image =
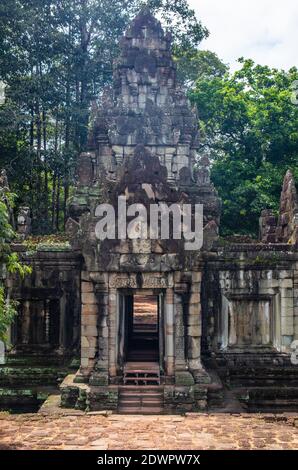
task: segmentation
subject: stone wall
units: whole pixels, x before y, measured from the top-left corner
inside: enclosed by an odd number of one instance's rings
[[[41,352],[47,349],[60,354],[77,354],[80,342],[80,314],[81,306],[80,281],[81,259],[80,255],[69,251],[38,251],[34,254],[29,255],[22,251],[22,246],[16,246],[23,261],[32,268],[32,274],[27,276],[23,280],[16,276],[9,276],[6,283],[11,297],[19,302],[18,315],[11,329],[11,340],[17,351],[36,352]]]
[[[275,352],[290,354],[292,342],[298,338],[297,280],[298,274],[298,254],[288,245],[274,245],[270,246],[254,245],[234,245],[223,249],[215,259],[209,260],[206,268],[203,288],[205,289],[204,308],[205,321],[204,326],[205,346],[207,350],[243,354],[250,352],[262,354]]]

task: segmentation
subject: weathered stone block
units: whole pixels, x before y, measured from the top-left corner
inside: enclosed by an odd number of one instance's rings
[[[98,303],[97,299],[94,293],[90,293],[90,292],[88,293],[82,293],[82,302],[83,304],[87,304],[91,305],[96,304]]]
[[[189,371],[176,371],[175,374],[175,385],[182,386],[190,386],[194,385],[194,379],[192,375]]]
[[[92,282],[86,282],[84,280],[81,284],[81,292],[84,293],[93,293],[94,291],[94,286]]]
[[[287,316],[285,317],[281,317],[281,329],[282,335],[293,335],[294,331],[294,323],[293,316]]]
[[[82,305],[82,317],[90,315],[97,315],[99,311],[99,306],[95,304],[85,304],[87,305]]]
[[[83,324],[82,329],[82,334],[88,337],[89,336],[97,336],[98,334],[98,330],[96,326],[84,326]]]
[[[98,319],[97,315],[86,315],[82,317],[81,324],[84,326],[92,326],[97,325],[98,321]]]

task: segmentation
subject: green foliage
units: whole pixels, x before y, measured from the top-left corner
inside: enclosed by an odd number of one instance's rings
[[[12,274],[16,273],[22,277],[23,277],[31,272],[31,268],[21,263],[17,254],[18,253],[11,252],[10,243],[15,235],[9,220],[9,212],[8,207],[11,207],[13,202],[13,197],[9,191],[1,188],[0,191],[0,340],[5,341],[7,340],[6,334],[8,326],[10,325],[16,313],[17,302],[7,298],[3,279],[7,272]]]
[[[213,79],[215,77],[222,77],[228,72],[228,67],[220,60],[216,54],[210,51],[199,50],[196,48],[192,48],[187,51],[176,48],[175,54],[175,58],[177,65],[177,75],[180,81],[189,88],[193,87],[196,81]]]
[[[4,287],[0,285],[0,340],[6,342],[7,340],[7,330],[10,325],[12,322],[16,314],[17,303],[13,301],[9,301],[6,299]]]
[[[66,203],[70,195],[77,155],[86,146],[89,114],[92,101],[102,93],[103,88],[111,82],[113,61],[119,52],[118,42],[129,22],[138,12],[142,6],[148,5],[172,34],[176,47],[182,50],[193,48],[207,35],[207,31],[196,18],[194,11],[190,9],[186,0],[150,0],[146,2],[139,0],[35,0],[2,0],[0,4],[0,79],[6,83],[6,102],[0,109],[0,167],[7,169],[11,187],[17,195],[16,203],[29,206],[32,212],[32,227],[35,233],[44,234],[63,231],[66,218]]]
[[[26,239],[23,243],[26,247],[27,253],[33,254],[37,251],[63,251],[71,249],[70,243],[67,237],[63,235],[51,234],[53,235],[37,236],[32,236]]]
[[[239,233],[256,234],[258,229],[258,218],[262,209],[269,208],[278,211],[280,194],[284,173],[290,168],[298,180],[298,107],[291,103],[292,84],[298,77],[297,69],[293,68],[287,72],[257,65],[253,61],[240,59],[243,68],[233,74],[215,75],[210,78],[200,77],[191,93],[191,99],[197,104],[201,128],[201,152],[208,154],[212,162],[212,179],[223,201],[223,213],[222,226],[223,234]]]

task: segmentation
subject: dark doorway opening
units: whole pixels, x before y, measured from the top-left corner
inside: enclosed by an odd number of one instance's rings
[[[120,353],[123,358],[123,362],[159,362],[159,325],[160,321],[159,308],[159,295],[136,293],[134,294],[127,294],[123,296],[124,301],[123,308],[124,315],[120,321]],[[121,337],[124,339],[121,342]],[[121,348],[121,343],[124,345]]]
[[[127,361],[141,361],[145,362],[150,361],[157,361],[159,356],[159,343],[158,338],[159,326],[158,297],[151,295],[141,295],[135,294],[133,298],[132,318],[130,323],[130,327],[128,333],[128,348]]]

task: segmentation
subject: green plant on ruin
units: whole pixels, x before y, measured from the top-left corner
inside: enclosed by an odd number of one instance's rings
[[[53,235],[36,236],[32,236],[25,240],[24,240],[23,244],[26,249],[26,255],[32,255],[38,251],[60,251],[69,250],[71,247],[68,237],[64,235],[52,234]]]
[[[13,196],[6,188],[0,190],[0,341],[7,341],[6,332],[17,312],[17,302],[10,299],[6,291],[4,283],[4,279],[7,273],[17,274],[23,277],[31,272],[31,268],[23,264],[19,259],[17,253],[11,251],[10,243],[13,239],[15,235],[14,231],[10,223],[10,217],[9,210],[13,205]]]

